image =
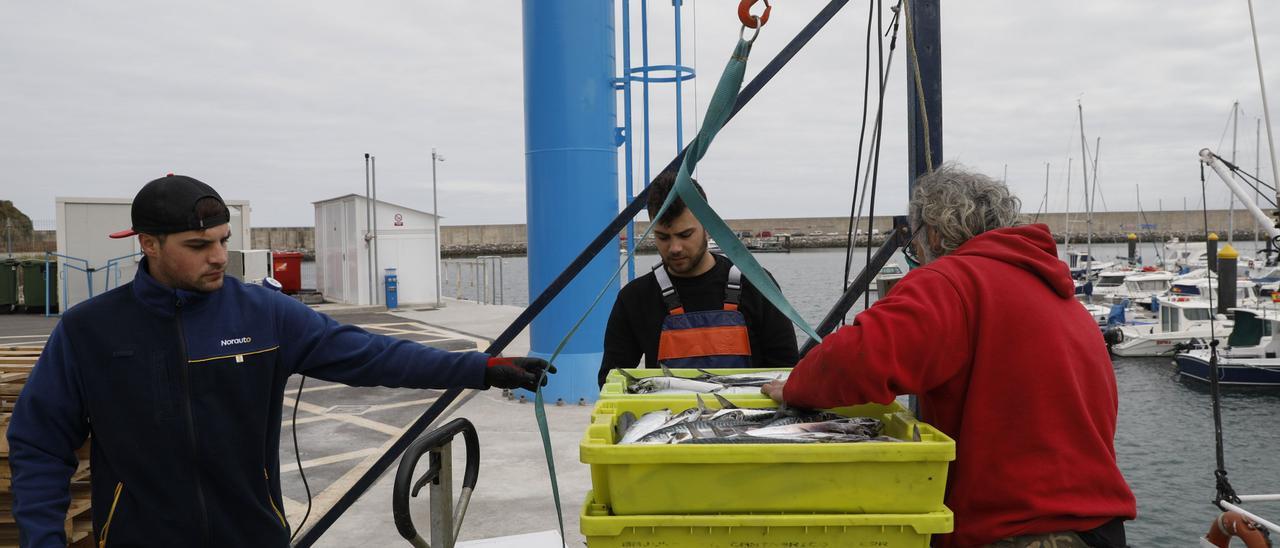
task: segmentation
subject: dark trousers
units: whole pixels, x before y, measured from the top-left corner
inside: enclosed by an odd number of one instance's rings
[[[1004,539],[988,545],[988,548],[1123,548],[1127,547],[1122,518],[1116,518],[1095,529],[1084,532],[1060,532],[1018,536]]]

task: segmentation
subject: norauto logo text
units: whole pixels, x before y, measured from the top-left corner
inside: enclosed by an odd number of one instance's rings
[[[243,338],[221,340],[221,346],[225,347],[228,346],[242,344],[247,344],[253,341],[251,337],[241,337]]]

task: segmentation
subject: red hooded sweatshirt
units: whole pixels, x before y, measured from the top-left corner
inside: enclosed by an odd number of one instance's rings
[[[797,365],[785,386],[784,399],[794,405],[825,408],[868,402],[886,404],[900,394],[918,394],[924,420],[957,440],[957,458],[951,465],[945,502],[955,515],[955,533],[934,539],[937,546],[981,546],[1009,536],[1065,531],[1087,531],[1118,517],[1135,518],[1136,501],[1117,466],[1113,442],[1117,417],[1117,387],[1112,365],[1096,323],[1073,297],[1074,285],[1046,225],[1038,224],[990,231],[973,238],[952,253],[911,272],[871,308],[857,315],[852,324],[828,336]]]

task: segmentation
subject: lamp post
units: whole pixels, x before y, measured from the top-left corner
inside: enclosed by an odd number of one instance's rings
[[[433,220],[436,246],[435,253],[437,309],[444,306],[442,299],[442,276],[440,260],[442,235],[440,231],[438,211],[438,202],[436,180],[436,163],[445,161],[445,159],[433,146],[431,155],[432,157],[432,170]]]

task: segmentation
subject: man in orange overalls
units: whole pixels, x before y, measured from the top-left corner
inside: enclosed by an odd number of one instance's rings
[[[598,380],[602,386],[610,369],[636,367],[643,355],[646,367],[655,368],[661,365],[676,368],[744,368],[791,367],[799,359],[796,338],[791,322],[755,290],[728,258],[711,251],[707,232],[678,196],[654,227],[653,232],[661,260],[650,273],[629,282],[619,293],[606,328],[603,358]],[[674,172],[664,172],[652,183],[648,205],[650,219],[654,218],[675,183]],[[694,187],[705,197],[703,189],[693,180]]]

